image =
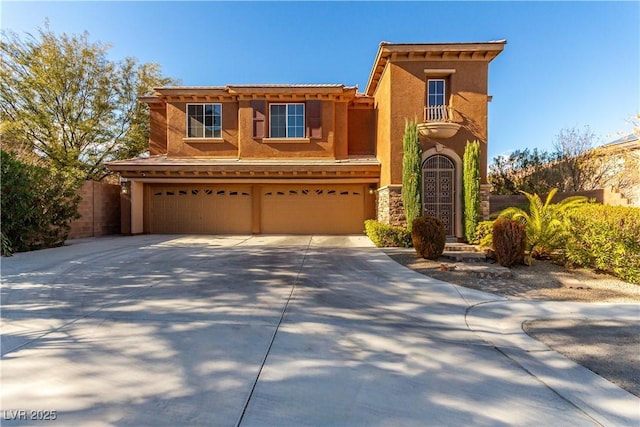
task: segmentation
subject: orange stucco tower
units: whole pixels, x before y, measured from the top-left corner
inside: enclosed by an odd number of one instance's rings
[[[481,182],[483,215],[488,215],[487,148],[488,139],[487,124],[488,103],[491,98],[488,94],[488,65],[504,48],[506,40],[482,43],[412,44],[381,43],[370,76],[365,92],[367,96],[373,97],[377,120],[376,129],[376,155],[381,164],[380,186],[377,190],[377,218],[385,223],[398,224],[404,221],[401,198],[402,178],[402,141],[406,119],[418,118],[423,154],[423,213],[444,219],[448,236],[462,238],[462,159],[467,141],[480,141]]]

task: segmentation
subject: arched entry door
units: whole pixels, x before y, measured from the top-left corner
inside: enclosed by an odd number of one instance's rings
[[[455,167],[454,162],[449,158],[439,154],[427,158],[423,163],[422,167],[423,183],[423,215],[440,218],[444,223],[447,236],[455,236],[455,226],[456,222],[455,213],[456,188],[455,183]]]

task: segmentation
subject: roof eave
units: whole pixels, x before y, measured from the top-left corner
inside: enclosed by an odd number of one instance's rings
[[[369,79],[365,91],[368,96],[373,96],[389,57],[396,55],[409,53],[426,56],[430,54],[440,53],[445,54],[456,54],[469,53],[476,54],[476,58],[487,61],[493,60],[504,48],[507,42],[506,40],[495,40],[497,41],[481,42],[437,43],[406,43],[398,44],[385,42],[381,42],[372,68],[370,72]]]

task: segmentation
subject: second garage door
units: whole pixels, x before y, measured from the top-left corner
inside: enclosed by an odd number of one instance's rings
[[[367,188],[363,185],[274,185],[262,187],[260,192],[261,200],[261,232],[267,234],[361,234],[364,228],[365,204],[364,192]]]

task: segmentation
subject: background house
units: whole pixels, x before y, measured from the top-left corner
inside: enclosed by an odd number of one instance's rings
[[[481,141],[481,168],[484,209],[488,215],[487,142],[488,64],[504,49],[505,41],[483,43],[425,44],[380,44],[365,92],[343,85],[230,85],[222,87],[158,87],[153,95],[140,100],[150,107],[150,157],[111,162],[108,166],[123,177],[123,233],[310,233],[339,234],[362,233],[364,220],[371,217],[395,225],[404,221],[401,204],[402,138],[406,119],[418,118],[421,123],[423,154],[424,212],[444,219],[449,236],[462,237],[461,192],[462,158],[467,140]]]

